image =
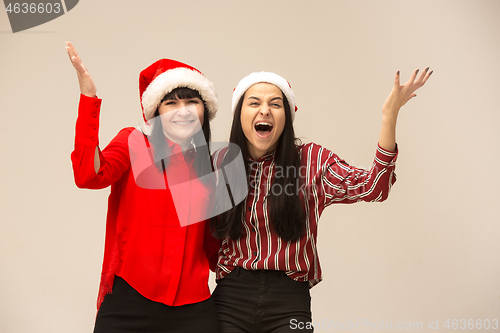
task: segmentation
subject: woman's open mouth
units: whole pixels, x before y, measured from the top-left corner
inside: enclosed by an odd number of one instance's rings
[[[254,127],[256,132],[259,137],[263,138],[267,138],[271,134],[273,127],[273,125],[267,122],[257,122]]]

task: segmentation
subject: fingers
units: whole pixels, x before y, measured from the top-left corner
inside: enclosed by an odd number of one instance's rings
[[[66,42],[66,44],[65,48],[67,52],[69,58],[72,63],[73,63],[73,59],[72,59],[74,55],[74,54],[70,46],[69,42]]]
[[[395,78],[394,86],[395,88],[399,88],[400,86],[400,71],[397,71]]]
[[[430,67],[426,67],[422,72],[418,78],[415,82],[419,87],[424,85],[425,83],[429,78],[433,71],[429,71]]]
[[[69,47],[70,47],[71,50],[74,57],[75,57],[76,61],[82,63],[81,59],[78,53],[74,47],[70,42],[67,42]]]
[[[69,55],[70,53],[72,57],[75,57],[79,58],[79,56],[76,50],[72,44],[71,42],[66,42],[66,50],[67,48]]]
[[[76,50],[72,44],[71,42],[66,42],[66,49],[71,62],[79,75],[83,75],[88,72],[82,61]]]
[[[84,95],[91,97],[94,97],[96,93],[96,86],[89,73],[81,60],[81,59],[73,45],[69,42],[66,42],[66,49],[71,62],[77,73],[78,80],[80,87],[80,92]]]
[[[77,53],[75,48],[74,47],[70,42],[66,42],[66,49],[71,60],[73,61],[73,58],[79,58],[78,53]]]
[[[419,69],[416,69],[412,74],[410,78],[401,88],[407,92],[407,93],[411,93],[416,90],[423,86],[429,78],[433,71],[430,71],[430,69],[431,68],[427,67],[418,75],[420,71]],[[414,96],[409,97],[413,99]]]
[[[429,79],[430,75],[432,75],[433,71],[429,71],[430,68],[428,66],[425,70],[425,75],[422,79],[422,85],[426,83],[425,82]]]
[[[419,87],[423,85],[424,83],[424,79],[428,72],[429,68],[430,67],[426,67],[422,72],[418,78],[415,82]]]
[[[67,40],[66,44],[69,49],[71,49],[72,53],[76,53],[76,51],[72,43],[68,41]]]
[[[76,61],[76,57],[75,53],[76,51],[70,42],[66,42],[66,47],[65,47],[70,60],[74,68],[78,71],[78,67]]]
[[[414,83],[418,73],[419,73],[419,69],[416,69],[412,74],[410,78],[407,82],[406,84],[410,84],[410,85]]]

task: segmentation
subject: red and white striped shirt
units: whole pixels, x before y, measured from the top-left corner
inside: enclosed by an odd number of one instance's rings
[[[288,242],[281,239],[273,229],[269,216],[268,197],[270,193],[286,195],[288,189],[273,188],[271,180],[281,172],[295,172],[290,167],[280,171],[275,164],[274,152],[250,163],[250,180],[248,196],[245,201],[245,209],[241,239],[233,240],[228,237],[224,239],[219,253],[215,278],[220,279],[226,276],[237,266],[250,270],[284,270],[289,277],[298,281],[309,281],[311,287],[322,281],[321,270],[317,250],[317,228],[319,219],[324,209],[333,203],[378,202],[386,199],[392,186],[397,179],[394,172],[397,152],[390,152],[378,147],[371,170],[363,170],[349,165],[332,152],[314,143],[297,146],[301,158],[300,169],[301,182],[299,195],[305,214],[305,232],[299,240]],[[224,153],[218,152],[214,153],[214,161],[220,165]]]

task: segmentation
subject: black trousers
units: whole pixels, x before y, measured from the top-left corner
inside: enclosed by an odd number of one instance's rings
[[[156,332],[167,333],[197,333],[202,332],[217,333],[221,332],[214,303],[212,298],[197,303],[180,306],[170,306],[147,299],[130,286],[127,282],[116,275],[114,282],[112,294],[106,295],[102,304],[97,314],[94,333],[152,333]]]
[[[282,271],[259,270],[255,271],[246,270],[237,266],[230,274],[217,282],[217,286],[212,296],[216,305],[223,333],[271,333],[294,332],[313,332],[311,310],[311,301],[308,282],[298,282],[290,278]]]

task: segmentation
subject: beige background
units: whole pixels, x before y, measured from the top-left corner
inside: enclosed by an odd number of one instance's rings
[[[122,128],[139,124],[138,74],[144,67],[164,56],[187,62],[200,69],[215,83],[220,99],[220,111],[213,123],[213,140],[227,140],[231,118],[229,109],[232,90],[242,77],[256,70],[273,71],[287,78],[294,88],[299,108],[294,125],[303,142],[313,141],[330,148],[353,165],[369,167],[375,152],[381,117],[381,107],[392,86],[394,73],[400,69],[405,80],[415,68],[430,66],[436,71],[429,82],[401,112],[398,127],[399,157],[397,167],[398,180],[386,203],[330,207],[320,219],[319,244],[324,281],[312,289],[312,303],[316,332],[343,331],[368,332],[392,325],[422,323],[423,329],[403,329],[399,331],[428,331],[429,322],[439,322],[435,332],[451,332],[444,325],[447,319],[500,319],[500,231],[499,186],[500,103],[498,97],[500,70],[500,0],[451,1],[421,0],[310,1],[108,1],[82,0],[72,11],[55,20],[29,30],[12,35],[4,8],[0,11],[0,157],[0,333],[92,332],[103,248],[107,191],[78,190],[74,184],[70,160],[79,92],[76,77],[64,49],[64,41],[72,40],[98,85],[98,94],[103,100],[100,137],[102,147]],[[358,320],[370,321],[373,327],[347,325]]]

